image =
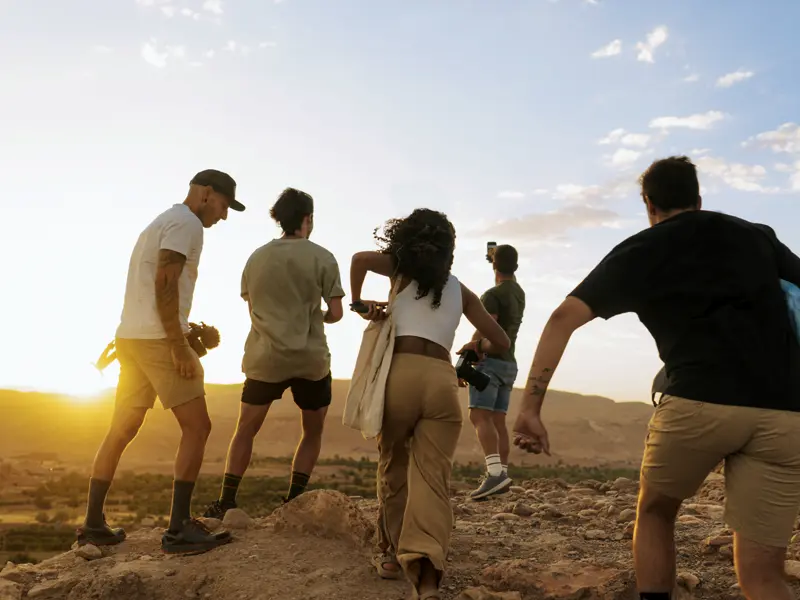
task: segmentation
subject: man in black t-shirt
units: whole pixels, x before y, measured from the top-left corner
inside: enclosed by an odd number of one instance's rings
[[[664,365],[663,392],[650,423],[642,464],[634,550],[638,586],[641,599],[668,599],[675,582],[674,524],[682,501],[694,495],[718,462],[725,460],[726,495],[725,522],[736,532],[736,566],[740,585],[747,598],[782,600],[793,598],[783,579],[783,563],[800,503],[800,349],[792,331],[780,279],[800,285],[800,259],[780,242],[771,228],[726,215],[702,210],[696,168],[686,157],[673,157],[654,162],[641,177],[642,193],[651,227],[627,239],[612,250],[552,314],[542,334],[529,375],[522,406],[514,430],[514,443],[528,451],[549,453],[549,441],[539,413],[547,387],[573,332],[598,316],[605,319],[624,313],[635,313],[653,337]]]

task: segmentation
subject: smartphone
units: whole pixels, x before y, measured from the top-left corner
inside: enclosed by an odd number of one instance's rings
[[[489,241],[487,244],[487,249],[486,258],[489,263],[493,263],[493,257],[497,244],[497,243],[493,241]]]
[[[355,312],[364,314],[369,312],[369,307],[362,302],[357,302],[350,305],[351,310]],[[376,302],[375,305],[381,308],[386,308],[388,305],[388,303]]]

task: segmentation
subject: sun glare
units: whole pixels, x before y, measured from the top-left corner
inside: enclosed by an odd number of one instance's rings
[[[116,386],[118,377],[118,369],[113,368],[114,364],[101,373],[92,364],[88,364],[83,368],[75,369],[68,381],[63,382],[63,392],[71,396],[75,402],[86,403],[95,402],[103,397]]]

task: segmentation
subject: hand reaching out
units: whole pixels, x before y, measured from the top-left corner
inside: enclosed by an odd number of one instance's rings
[[[551,456],[547,430],[544,425],[539,414],[533,411],[524,409],[520,411],[513,428],[513,444],[526,451],[536,454],[540,454],[543,450],[546,455]]]

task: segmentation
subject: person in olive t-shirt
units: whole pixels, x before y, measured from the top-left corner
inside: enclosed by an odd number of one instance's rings
[[[238,486],[250,461],[254,439],[262,425],[272,402],[281,398],[290,387],[295,404],[301,409],[303,434],[294,456],[290,488],[285,501],[290,501],[305,490],[321,449],[323,426],[331,400],[330,354],[323,325],[339,322],[343,316],[342,299],[344,295],[337,261],[329,251],[308,239],[313,228],[313,198],[306,193],[290,188],[283,192],[271,210],[271,216],[282,227],[283,235],[259,248],[250,257],[242,274],[241,295],[248,303],[251,320],[251,329],[246,341],[242,369],[246,376],[241,401],[240,417],[230,446],[220,498],[212,503],[206,513],[207,517],[222,518],[228,509],[235,508]],[[328,311],[323,312],[321,304],[324,299]]]
[[[507,491],[512,482],[507,473],[510,444],[509,434],[506,425],[506,416],[509,408],[511,392],[518,373],[515,355],[515,342],[522,320],[525,307],[525,293],[516,281],[514,274],[518,266],[518,253],[511,245],[501,245],[496,247],[492,258],[496,285],[485,292],[481,298],[484,307],[498,322],[511,340],[509,349],[500,353],[485,355],[474,368],[490,376],[490,383],[482,392],[471,386],[469,392],[470,419],[474,426],[485,456],[487,472],[479,487],[471,493],[471,499],[478,500]],[[474,340],[481,336],[476,332]]]

